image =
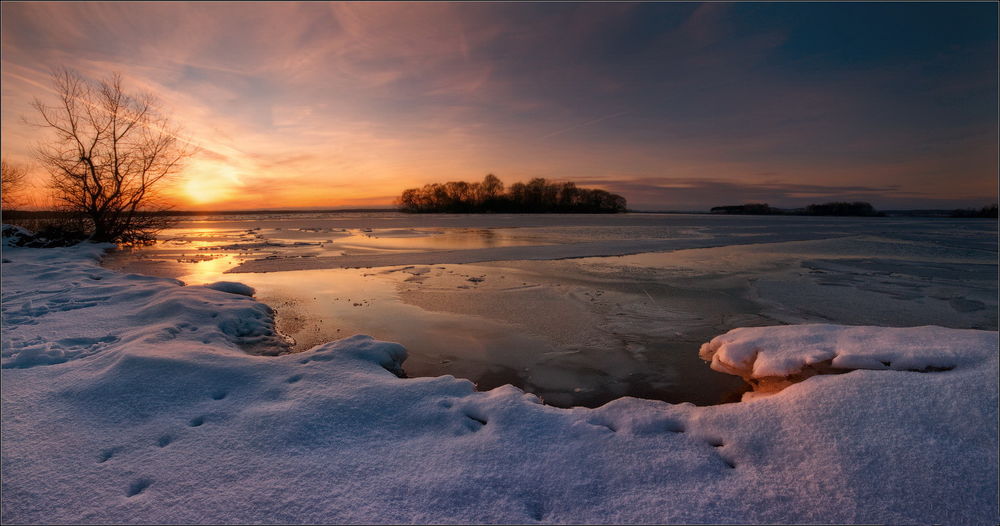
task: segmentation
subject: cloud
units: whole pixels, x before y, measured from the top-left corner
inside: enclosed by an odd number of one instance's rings
[[[665,205],[682,203],[651,178],[665,173],[692,186],[671,189],[708,204],[716,204],[701,177],[710,176],[716,190],[734,198],[744,195],[794,200],[842,187],[842,195],[871,195],[859,187],[886,188],[885,197],[965,199],[994,193],[996,181],[996,37],[928,35],[935,53],[889,56],[876,46],[864,60],[835,60],[836,53],[802,52],[814,32],[876,27],[898,47],[917,37],[892,27],[885,15],[857,18],[848,26],[828,24],[808,6],[718,4],[492,3],[7,3],[2,4],[2,83],[4,155],[26,160],[39,132],[20,123],[32,96],[47,97],[48,68],[67,64],[94,78],[121,71],[128,87],[153,92],[202,151],[183,177],[230,181],[234,189],[220,206],[311,203],[367,202],[428,181],[477,178],[492,170],[503,176],[601,180],[629,189],[631,201]],[[767,184],[766,177],[803,184],[799,190]],[[952,7],[928,7],[953,26]],[[851,42],[833,42],[823,49],[837,50]]]

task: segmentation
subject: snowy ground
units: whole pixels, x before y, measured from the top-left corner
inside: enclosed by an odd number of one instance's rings
[[[261,357],[244,350],[281,352],[288,343],[274,334],[271,311],[234,285],[184,286],[173,280],[115,273],[97,265],[102,247],[86,246],[68,249],[3,249],[2,446],[2,518],[5,523],[349,523],[576,522],[599,523],[762,522],[997,523],[997,332],[926,327],[895,329],[809,325],[737,329],[708,342],[701,351],[717,367],[754,378],[793,375],[827,362],[845,374],[813,376],[772,395],[734,404],[706,407],[624,398],[596,409],[558,409],[509,386],[479,393],[469,381],[447,377],[402,379],[393,374],[407,355],[401,346],[357,336],[294,354]]]

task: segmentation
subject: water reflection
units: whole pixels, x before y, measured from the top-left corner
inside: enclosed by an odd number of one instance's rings
[[[200,285],[222,280],[225,271],[239,264],[240,258],[233,255],[224,254],[220,255],[212,255],[209,259],[197,260],[191,260],[186,267],[191,272],[178,276],[180,280],[189,285]]]
[[[360,332],[404,344],[410,356],[403,367],[409,376],[437,376],[445,373],[473,380],[483,390],[510,383],[541,396],[547,403],[560,406],[584,405],[595,406],[622,396],[641,396],[671,401],[709,404],[737,400],[746,387],[740,379],[712,371],[696,357],[699,342],[674,342],[669,338],[647,339],[640,355],[626,345],[621,336],[604,329],[593,330],[602,317],[585,311],[573,296],[544,292],[545,287],[512,286],[500,310],[515,308],[534,314],[530,320],[515,320],[481,307],[482,316],[473,308],[448,309],[448,305],[416,305],[401,300],[406,291],[438,298],[432,301],[492,302],[494,298],[473,289],[481,283],[519,279],[513,269],[474,268],[458,265],[385,269],[337,269],[240,275],[241,280],[257,289],[257,298],[277,309],[279,330],[296,339],[296,350],[304,350],[321,343]],[[422,294],[422,284],[415,277],[433,281]],[[441,283],[448,283],[449,292],[440,292]]]
[[[560,406],[597,405],[625,395],[709,404],[736,398],[745,386],[738,378],[715,373],[698,359],[695,340],[678,346],[667,337],[656,340],[622,326],[618,317],[611,325],[590,301],[601,294],[591,287],[568,286],[557,268],[549,276],[527,275],[517,269],[462,265],[414,266],[368,269],[337,269],[256,274],[223,274],[245,259],[267,257],[312,257],[323,255],[405,251],[452,250],[539,244],[539,233],[514,229],[318,228],[307,227],[237,228],[184,227],[166,231],[157,245],[111,253],[103,264],[114,269],[173,277],[192,285],[235,279],[256,288],[257,298],[276,309],[278,329],[296,339],[296,351],[358,333],[402,343],[410,353],[404,369],[411,376],[451,375],[470,379],[484,390],[509,383],[540,395],[547,403]],[[625,294],[618,302],[646,301],[648,295]]]

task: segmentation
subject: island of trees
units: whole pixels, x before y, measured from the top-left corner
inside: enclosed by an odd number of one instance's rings
[[[617,213],[626,211],[626,198],[600,189],[579,188],[572,182],[554,182],[541,178],[535,178],[526,183],[516,182],[506,188],[503,182],[493,174],[487,174],[482,182],[469,183],[464,181],[426,184],[421,188],[412,188],[404,191],[398,201],[399,210],[408,213],[540,213]]]
[[[751,203],[739,205],[713,207],[710,211],[714,214],[772,215],[801,215],[824,216],[859,216],[866,217],[885,216],[882,212],[877,211],[869,202],[832,202],[820,204],[812,204],[804,208],[788,209],[774,208],[765,203]]]

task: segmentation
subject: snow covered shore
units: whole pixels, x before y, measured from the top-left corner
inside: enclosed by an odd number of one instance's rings
[[[407,355],[401,346],[358,335],[301,353],[264,356],[285,350],[287,343],[274,332],[271,311],[232,284],[189,288],[174,280],[113,273],[98,266],[102,245],[50,249],[4,248],[2,314],[2,520],[6,523],[525,523],[538,522],[635,523],[738,522],[996,523],[997,519],[997,332],[928,327],[893,329],[819,325],[738,329],[712,340],[701,351],[714,367],[755,378],[800,374],[804,367],[825,362],[848,373],[814,376],[774,394],[735,404],[707,407],[625,398],[596,409],[557,409],[510,386],[477,393],[470,382],[450,377],[400,379],[394,374]]]

